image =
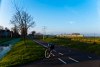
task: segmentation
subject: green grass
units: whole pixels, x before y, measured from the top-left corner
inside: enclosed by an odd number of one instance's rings
[[[83,42],[90,43],[97,42],[95,43],[100,44],[100,37],[80,37],[82,38],[76,37],[78,38],[71,38],[71,40]]]
[[[0,46],[8,46],[10,44],[6,44],[12,40],[19,39],[17,38],[0,38]]]
[[[47,38],[43,41],[50,42],[51,42],[55,44],[63,46],[72,48],[78,50],[85,52],[96,53],[94,54],[100,55],[100,43],[93,45],[93,43],[82,42],[78,40],[73,40],[70,38]],[[90,39],[89,37],[88,39]],[[85,39],[85,38],[84,37],[84,39]]]
[[[13,38],[0,38],[0,43],[3,43],[12,39]]]
[[[13,46],[10,52],[9,51],[5,57],[1,59],[0,63],[0,67],[7,67],[16,65],[23,64],[35,61],[44,57],[44,51],[45,49],[41,46],[34,42],[30,40],[27,40],[26,43],[28,45],[24,45],[24,41],[22,41],[18,42],[15,46]]]

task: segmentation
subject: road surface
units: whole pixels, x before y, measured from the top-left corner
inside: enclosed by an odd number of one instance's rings
[[[55,48],[52,53],[51,58],[48,59],[44,58],[38,61],[31,63],[20,66],[21,67],[34,67],[32,66],[36,67],[34,66],[38,67],[36,66],[41,67],[41,65],[48,66],[52,67],[50,66],[56,66],[63,67],[67,66],[70,67],[68,66],[75,67],[100,67],[100,56],[96,56],[95,54],[86,53],[71,49],[72,48],[68,48],[63,46],[57,46],[56,44]],[[37,40],[33,40],[36,42],[41,45],[45,47],[47,47],[47,43]]]

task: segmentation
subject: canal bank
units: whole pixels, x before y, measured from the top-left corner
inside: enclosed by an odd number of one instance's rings
[[[16,38],[18,39],[15,39],[5,42],[1,44],[0,45],[0,59],[4,57],[11,49],[13,45],[19,41],[20,41],[20,38]]]

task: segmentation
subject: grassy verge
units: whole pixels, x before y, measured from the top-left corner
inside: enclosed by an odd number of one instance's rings
[[[0,43],[4,43],[3,42],[11,40],[11,38],[0,38]]]
[[[0,63],[0,67],[7,67],[16,65],[23,64],[38,60],[39,59],[44,57],[44,48],[41,46],[30,40],[28,40],[26,41],[27,47],[26,46],[25,44],[24,46],[24,41],[22,41],[18,42],[15,46],[14,45],[9,53],[8,51],[8,53],[5,57],[1,59]]]
[[[96,53],[94,54],[100,55],[100,44],[97,44],[93,45],[93,43],[89,43],[85,42],[75,41],[69,38],[47,38],[43,41],[50,42],[51,42],[55,44],[64,46],[72,48],[78,50],[85,52]]]
[[[16,39],[14,38],[0,38],[0,44],[4,43],[5,42],[9,41],[13,39]]]

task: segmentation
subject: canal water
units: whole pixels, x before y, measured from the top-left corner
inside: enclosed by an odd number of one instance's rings
[[[16,39],[9,41],[4,44],[8,44],[8,46],[0,46],[0,59],[6,55],[11,49],[14,44],[20,40],[21,39]]]
[[[7,46],[0,46],[0,59],[8,52],[10,51],[11,47],[11,45]]]

